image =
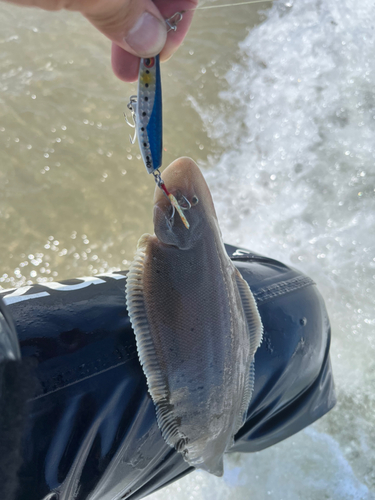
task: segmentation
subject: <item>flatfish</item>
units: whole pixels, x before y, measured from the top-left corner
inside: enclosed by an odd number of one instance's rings
[[[244,423],[254,384],[254,355],[261,342],[263,329],[255,300],[248,286],[227,255],[222,239],[210,191],[197,165],[190,158],[179,158],[162,173],[165,185],[185,209],[184,214],[191,228],[185,227],[180,217],[175,214],[169,200],[157,186],[154,198],[154,235],[144,234],[141,238],[127,277],[126,298],[129,315],[135,333],[139,358],[146,377],[149,391],[155,405],[158,424],[166,442],[177,450],[190,465],[219,476],[223,475],[223,455],[233,444],[234,435]]]

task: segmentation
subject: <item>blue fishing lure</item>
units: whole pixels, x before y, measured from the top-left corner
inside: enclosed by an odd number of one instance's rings
[[[162,148],[163,144],[162,127],[162,96],[160,70],[160,63],[159,54],[155,57],[149,58],[142,58],[140,62],[138,85],[138,96],[131,96],[128,106],[133,115],[134,125],[128,124],[136,127],[136,133],[131,140],[133,144],[137,135],[142,157],[148,173],[152,173],[161,167],[162,163]]]
[[[148,173],[154,173],[158,185],[162,182],[158,170],[162,164],[162,151],[163,147],[162,124],[162,97],[160,67],[160,58],[158,54],[156,57],[146,58],[141,58],[140,63],[138,83],[138,95],[129,97],[131,98],[127,108],[131,111],[134,123],[130,123],[125,114],[126,122],[135,129],[135,135],[129,139],[133,145],[137,136],[142,157]],[[176,31],[178,23],[183,19],[183,12],[177,12],[165,21],[167,25],[167,33],[170,31]]]

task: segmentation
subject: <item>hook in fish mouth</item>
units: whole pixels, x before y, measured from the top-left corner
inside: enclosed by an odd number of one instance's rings
[[[174,195],[168,191],[161,177],[159,169],[153,172],[154,177],[156,182],[158,186],[164,193],[164,194],[169,200],[173,208],[172,217],[167,221],[169,229],[173,228],[172,227],[172,223],[174,215],[176,209],[180,216],[183,223],[188,230],[190,226],[187,220],[182,211],[183,209],[179,204],[179,203]],[[185,204],[185,210],[191,208],[191,204],[184,195],[178,191],[177,195],[181,195],[183,199],[183,203]]]
[[[165,216],[166,221],[168,229],[172,231],[172,230],[174,223],[175,208],[174,205],[171,204],[170,207],[172,209],[172,213],[171,213],[170,217]]]
[[[189,201],[182,193],[178,191],[176,194],[176,199],[179,205],[182,210],[190,210],[192,205]]]
[[[178,190],[175,197],[179,205],[182,210],[189,210],[193,207],[191,206],[196,206],[199,202],[199,198],[194,194],[191,199],[191,201],[190,201],[179,191]]]

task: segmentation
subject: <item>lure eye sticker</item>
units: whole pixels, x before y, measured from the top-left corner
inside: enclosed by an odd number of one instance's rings
[[[152,68],[154,66],[155,62],[155,58],[145,58],[144,61],[144,66],[147,68]]]

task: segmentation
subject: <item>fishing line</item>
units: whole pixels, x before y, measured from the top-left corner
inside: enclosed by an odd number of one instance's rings
[[[158,168],[153,169],[153,163],[149,164],[149,159],[152,155],[150,143],[148,139],[144,138],[140,142],[139,133],[137,134],[136,121],[138,122],[140,116],[147,116],[147,111],[145,110],[140,114],[139,106],[143,104],[143,100],[149,100],[148,94],[143,96],[142,100],[138,100],[138,96],[131,96],[127,107],[130,111],[132,115],[133,123],[129,121],[125,113],[124,113],[127,124],[136,129],[133,139],[130,135],[130,141],[133,145],[138,134],[139,145],[146,167],[149,173],[153,173],[157,186],[161,189],[170,202],[173,208],[173,212],[171,218],[172,221],[176,210],[180,216],[185,227],[189,230],[189,224],[182,210],[187,210],[191,208],[191,204],[184,195],[182,196],[188,205],[188,208],[181,207],[174,195],[167,190]],[[167,32],[173,31],[176,32],[178,23],[182,21],[184,13],[190,11],[250,5],[266,2],[271,2],[274,0],[249,0],[247,1],[237,2],[229,4],[224,4],[204,6],[193,9],[188,9],[177,12],[165,20],[167,27]],[[143,81],[144,87],[143,92],[150,92],[149,85],[149,78],[150,70],[154,65],[156,60],[159,66],[159,56],[155,58],[141,59],[141,68],[146,69],[144,73],[139,72],[139,82]],[[154,76],[159,83],[157,87],[159,92],[160,103],[157,108],[154,116],[157,122],[162,123],[161,112],[161,98],[160,69]],[[158,159],[160,155],[160,166],[161,164],[161,133],[156,142],[160,145],[160,151],[158,148]],[[148,131],[146,125],[142,125],[141,131]],[[155,99],[155,88],[153,91],[153,99]],[[140,83],[138,83],[138,89],[140,89]],[[154,113],[154,106],[151,113]]]
[[[219,8],[232,7],[244,5],[248,5],[260,3],[272,2],[274,0],[252,0],[250,1],[233,3],[229,4],[225,4],[208,6],[197,7],[194,9],[188,9],[184,12],[188,11],[203,10]]]

